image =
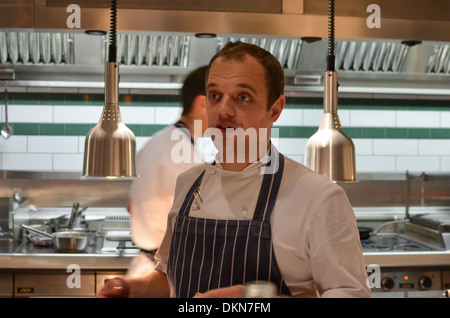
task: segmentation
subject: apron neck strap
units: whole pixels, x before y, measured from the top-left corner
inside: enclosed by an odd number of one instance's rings
[[[284,156],[278,152],[278,156],[270,156],[276,162],[269,162],[268,165],[271,164],[271,168],[265,170],[266,173],[264,175],[260,191],[253,218],[254,220],[265,221],[269,221],[273,208],[275,204],[281,182],[282,177],[284,168]]]
[[[192,135],[186,125],[182,120],[178,120],[174,125],[175,127],[180,128],[184,131],[185,130],[186,130],[185,132],[190,138],[192,144],[194,144],[194,139]]]

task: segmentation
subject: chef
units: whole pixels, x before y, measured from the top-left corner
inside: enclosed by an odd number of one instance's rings
[[[229,43],[213,57],[209,65],[206,82],[208,122],[211,136],[218,150],[215,162],[198,165],[180,175],[177,181],[173,205],[168,217],[167,231],[157,254],[158,261],[154,271],[145,277],[113,280],[99,292],[98,297],[128,296],[135,297],[242,297],[243,286],[248,282],[257,281],[271,282],[281,296],[304,297],[371,297],[354,212],[342,188],[298,163],[282,155],[269,140],[273,123],[278,119],[285,105],[283,69],[277,60],[268,52],[254,45],[237,42]],[[239,131],[245,131],[244,138],[240,138]]]

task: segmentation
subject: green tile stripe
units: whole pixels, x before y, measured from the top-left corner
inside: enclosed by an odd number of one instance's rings
[[[375,138],[384,138],[391,139],[395,138],[402,139],[450,139],[450,129],[444,128],[410,128],[356,127],[347,127],[342,130],[351,138],[358,138],[362,139]],[[82,136],[87,134],[96,124],[54,124],[48,123],[44,124],[28,123],[12,123],[13,135],[70,136]],[[317,127],[280,126],[281,127],[273,126],[278,130],[279,138],[309,138],[317,131]],[[151,125],[129,124],[126,126],[131,129],[136,136],[150,136],[167,126],[165,125]]]
[[[73,94],[41,93],[9,93],[9,105],[38,105],[85,106],[100,106],[104,105],[104,94]],[[125,107],[131,106],[136,107],[140,106],[145,107],[153,106],[154,107],[181,107],[181,100],[179,96],[175,95],[119,95],[119,105]],[[4,94],[0,92],[0,100],[3,100]]]
[[[383,99],[343,98],[338,98],[338,105],[339,109],[389,110],[425,110],[430,111],[434,110],[445,111],[450,111],[450,100],[400,99]],[[9,104],[14,105],[48,105],[99,106],[104,105],[104,94],[80,94],[58,93],[9,93]],[[146,107],[150,106],[157,107],[181,107],[181,98],[176,95],[119,95],[119,104],[122,108],[130,106],[135,107]],[[315,97],[286,97],[287,102],[285,107],[296,109],[323,109],[323,98]],[[0,101],[4,98],[2,93],[0,93]]]
[[[46,124],[24,123],[11,123],[10,125],[13,131],[13,135],[19,135],[32,136],[36,135],[41,136],[82,136],[87,134],[96,124]],[[137,136],[150,136],[167,126],[165,125],[142,125],[130,124],[126,126]]]

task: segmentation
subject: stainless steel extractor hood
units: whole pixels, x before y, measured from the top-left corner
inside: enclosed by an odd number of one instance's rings
[[[159,0],[132,0],[119,2],[121,21],[118,26],[118,61],[121,67],[120,88],[140,91],[144,93],[177,93],[183,79],[192,69],[208,63],[210,58],[228,41],[240,40],[257,44],[269,50],[279,59],[285,70],[287,96],[294,96],[306,93],[323,94],[323,75],[326,68],[326,11],[322,7],[327,3],[310,0],[270,0],[228,1],[208,0],[190,1],[174,0],[169,3]],[[341,0],[336,16],[336,69],[339,73],[339,93],[450,95],[450,33],[450,22],[444,13],[450,11],[450,2],[443,0],[401,0],[394,4],[386,0],[363,2],[359,0]],[[104,64],[107,57],[107,35],[89,35],[84,32],[90,30],[104,31],[108,29],[107,21],[109,0],[80,0],[76,2],[81,9],[81,29],[67,28],[68,6],[74,1],[56,0],[29,0],[0,5],[0,83],[7,82],[9,87],[75,89],[101,90],[104,86]],[[378,4],[381,9],[381,28],[368,28],[368,2]],[[212,36],[199,37],[199,33]]]

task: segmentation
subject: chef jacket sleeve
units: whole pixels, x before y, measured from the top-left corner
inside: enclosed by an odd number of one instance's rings
[[[367,276],[355,216],[350,203],[343,189],[334,184],[328,187],[324,187],[317,209],[311,214],[309,220],[310,224],[308,234],[310,262],[313,279],[321,297],[372,297],[371,291],[367,283]]]

